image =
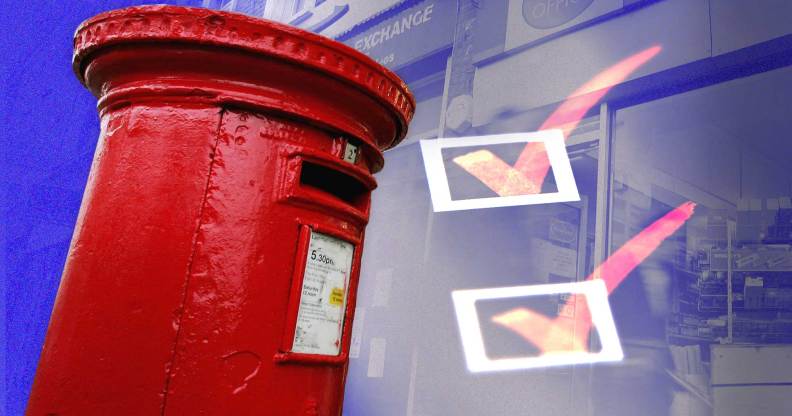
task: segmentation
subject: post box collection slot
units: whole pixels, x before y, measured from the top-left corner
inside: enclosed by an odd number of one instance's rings
[[[300,186],[314,189],[333,196],[359,209],[364,209],[367,201],[367,196],[369,191],[365,185],[355,178],[349,175],[334,169],[318,164],[306,161],[302,161],[300,180]]]

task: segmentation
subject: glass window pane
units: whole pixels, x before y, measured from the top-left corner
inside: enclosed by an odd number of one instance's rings
[[[769,376],[745,363],[739,365],[741,345],[768,345],[792,342],[792,208],[791,204],[792,118],[792,68],[783,68],[619,110],[615,113],[613,145],[613,201],[611,209],[611,251],[616,250],[645,228],[685,201],[696,202],[695,212],[683,227],[666,240],[623,281],[609,298],[628,361],[640,357],[641,365],[612,367],[607,376],[623,380],[639,380],[596,395],[598,414],[617,405],[627,414],[669,414],[670,410],[691,403],[704,406],[693,391],[707,392],[711,384],[716,414],[725,392],[710,375],[736,377],[730,383],[748,383],[745,371],[767,380]],[[762,404],[774,408],[781,405],[776,398]]]

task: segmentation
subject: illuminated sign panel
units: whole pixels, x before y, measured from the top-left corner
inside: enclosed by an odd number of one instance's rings
[[[505,51],[534,41],[567,28],[577,25],[622,8],[623,0],[509,0],[507,16],[507,28],[505,44]]]
[[[594,0],[523,0],[522,9],[522,14],[525,21],[531,26],[538,29],[547,29],[559,26],[571,20],[583,13],[592,4]]]

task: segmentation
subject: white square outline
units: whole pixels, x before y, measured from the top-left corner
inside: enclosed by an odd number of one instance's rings
[[[579,201],[580,197],[569,160],[561,130],[553,129],[527,133],[515,133],[496,135],[472,136],[456,138],[444,138],[421,140],[420,144],[434,212],[438,212],[538,204]],[[449,184],[441,151],[444,148],[468,147],[516,143],[540,142],[544,143],[552,171],[556,180],[557,192],[523,195],[474,198],[456,201],[451,199]]]
[[[604,282],[601,278],[587,281],[564,283],[452,291],[452,296],[468,370],[472,373],[502,371],[605,362],[614,362],[623,360],[624,356],[608,300],[608,293]],[[491,359],[487,357],[475,304],[476,300],[493,299],[501,299],[541,295],[565,294],[563,293],[580,294],[585,295],[594,327],[598,333],[602,349],[598,352],[557,352],[531,357],[526,357]]]

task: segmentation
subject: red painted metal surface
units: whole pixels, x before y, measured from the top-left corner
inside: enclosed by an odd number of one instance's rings
[[[230,13],[166,6],[148,6],[108,12],[84,22],[75,35],[74,71],[83,83],[98,97],[102,131],[27,410],[29,415],[253,415],[340,415],[364,231],[369,215],[369,197],[376,184],[371,174],[382,168],[382,150],[402,140],[416,104],[405,85],[393,74],[357,52],[338,43],[290,27]],[[310,232],[332,235],[355,245],[339,356],[290,353]],[[354,164],[341,158],[348,141],[362,149]]]

